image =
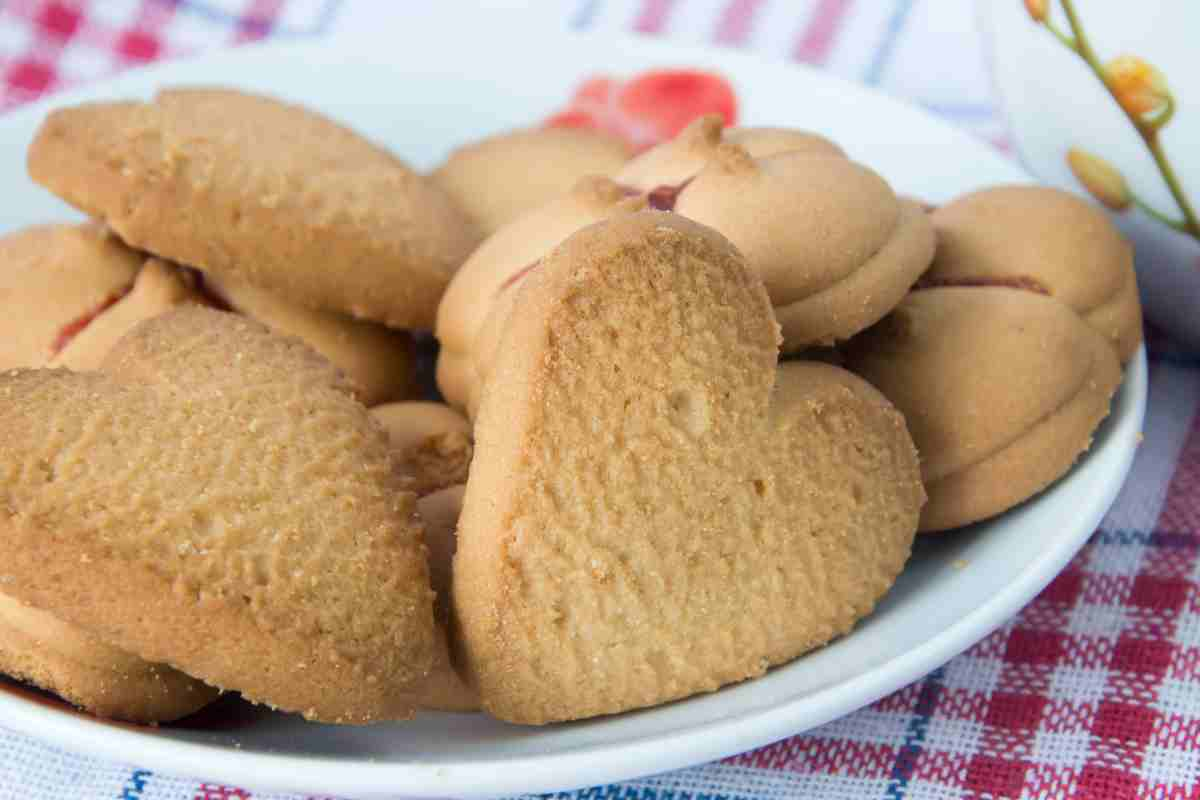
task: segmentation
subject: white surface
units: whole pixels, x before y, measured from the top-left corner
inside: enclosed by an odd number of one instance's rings
[[[1041,181],[1087,196],[1064,160],[1069,148],[1076,146],[1106,159],[1124,175],[1131,189],[1153,207],[1173,218],[1182,217],[1143,140],[1085,62],[1030,19],[1023,3],[980,1],[979,16],[991,59],[993,77],[1021,159]],[[1076,4],[1084,31],[1102,63],[1122,55],[1137,55],[1161,70],[1178,103],[1175,116],[1160,132],[1161,141],[1194,208],[1200,209],[1200,71],[1197,67],[1196,35],[1200,30],[1200,3],[1187,0],[1144,0],[1139,4],[1094,2]],[[1200,343],[1200,242],[1174,231],[1136,209],[1110,216],[1134,242],[1139,284],[1148,318],[1197,349]],[[1063,30],[1070,30],[1057,4],[1053,2],[1055,23]]]
[[[1007,620],[1057,573],[1096,527],[1128,472],[1144,410],[1147,366],[1139,356],[1087,458],[1050,492],[987,525],[919,543],[910,565],[876,612],[845,638],[751,682],[656,709],[546,728],[520,728],[475,715],[427,714],[410,723],[350,729],[308,724],[295,717],[235,707],[223,730],[173,727],[143,730],[100,722],[0,691],[0,717],[4,725],[65,747],[170,773],[251,787],[353,796],[479,796],[577,787],[659,772],[747,750],[837,718],[921,677]],[[374,44],[341,40],[326,45],[266,46],[127,75],[96,89],[53,99],[54,106],[89,98],[145,95],[162,83],[221,82],[267,91],[308,103],[354,125],[422,167],[432,166],[451,146],[499,129],[531,123],[558,108],[581,78],[599,71],[627,75],[653,65],[702,65],[723,72],[735,82],[746,123],[792,125],[822,130],[893,182],[897,189],[936,202],[987,183],[1028,180],[1021,171],[985,146],[922,113],[879,95],[797,67],[765,63],[740,55],[627,39],[556,38],[516,49],[493,29],[480,25],[476,34],[459,32],[453,49],[437,33],[408,28]],[[26,180],[21,156],[48,104],[9,115],[0,122],[0,185],[6,187],[0,210],[0,230],[75,214]]]

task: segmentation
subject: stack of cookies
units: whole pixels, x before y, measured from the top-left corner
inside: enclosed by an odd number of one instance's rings
[[[339,124],[297,106],[226,89],[164,90],[153,102],[88,104],[50,114],[28,152],[33,178],[92,218],[84,224],[35,227],[0,238],[0,294],[13,330],[0,349],[0,536],[9,555],[0,571],[0,671],[37,684],[98,715],[151,723],[181,718],[225,691],[318,721],[356,723],[406,718],[421,709],[482,710],[506,721],[538,725],[652,706],[757,676],[847,632],[884,597],[905,564],[918,530],[946,530],[1000,513],[1057,479],[1088,445],[1141,335],[1128,247],[1096,210],[1054,190],[1002,186],[928,212],[826,138],[807,131],[724,127],[709,117],[634,159],[621,143],[587,131],[523,130],[464,146],[427,178]],[[440,403],[413,400],[420,377],[409,330],[435,328]]]

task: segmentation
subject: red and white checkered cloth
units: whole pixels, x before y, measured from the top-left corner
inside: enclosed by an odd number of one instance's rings
[[[855,714],[801,735],[716,763],[651,778],[562,795],[568,798],[827,798],[1076,797],[1103,800],[1200,797],[1200,361],[1151,334],[1150,404],[1141,445],[1128,484],[1097,533],[1063,573],[1028,607],[991,636],[927,677]],[[564,0],[536,11],[564,28],[639,31],[799,59],[906,97],[1003,147],[1005,139],[973,28],[971,4],[952,0]],[[407,13],[466,13],[440,4],[379,3],[347,0],[1,0],[0,10],[0,110],[132,65],[273,36],[324,36],[400,22]],[[278,797],[180,779],[67,753],[0,729],[0,798],[192,798],[206,800]],[[518,0],[492,0],[518,12]]]

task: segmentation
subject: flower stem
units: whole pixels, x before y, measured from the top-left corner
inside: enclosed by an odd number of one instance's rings
[[[1070,35],[1058,28],[1048,17],[1042,23],[1063,45],[1072,50],[1078,51],[1078,47],[1075,39]]]
[[[1145,143],[1154,159],[1163,178],[1183,215],[1183,221],[1169,219],[1138,200],[1138,206],[1155,218],[1175,229],[1200,240],[1200,223],[1156,134],[1174,112],[1174,103],[1172,99],[1163,117],[1156,122],[1144,123],[1124,109],[1106,77],[1103,67],[1086,36],[1072,0],[1060,0],[1072,33],[1072,49],[1086,62],[1125,114]]]
[[[1180,232],[1187,233],[1187,226],[1185,220],[1169,218],[1166,214],[1151,206],[1136,195],[1132,195],[1133,203],[1145,213],[1149,216],[1166,225]]]

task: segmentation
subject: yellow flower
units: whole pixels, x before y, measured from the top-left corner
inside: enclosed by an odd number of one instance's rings
[[[1123,109],[1141,122],[1150,122],[1166,109],[1172,98],[1164,76],[1160,71],[1137,56],[1124,55],[1110,61],[1104,68],[1105,80]]]
[[[1047,19],[1048,11],[1048,0],[1024,0],[1025,6],[1032,19],[1036,22],[1043,22]]]
[[[1118,211],[1128,208],[1132,202],[1132,196],[1125,179],[1121,173],[1106,160],[1078,148],[1071,148],[1067,154],[1068,165],[1076,177],[1093,197],[1109,208]]]

